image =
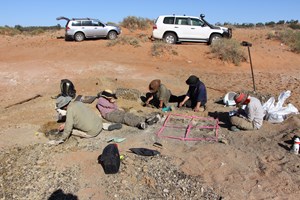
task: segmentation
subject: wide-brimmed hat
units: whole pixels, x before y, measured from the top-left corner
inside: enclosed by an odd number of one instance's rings
[[[247,99],[248,98],[248,94],[244,93],[237,93],[234,97],[234,101],[236,102],[236,106],[238,107],[242,106]]]
[[[161,82],[159,79],[154,79],[156,80],[152,80],[149,85],[149,88],[150,92],[157,92],[160,86]]]
[[[195,85],[199,80],[199,78],[197,76],[193,75],[192,75],[186,80],[186,84],[189,85]]]
[[[111,91],[112,90],[107,89],[103,91],[102,91],[100,95],[101,96],[105,98],[109,98],[108,99],[112,98],[117,99],[116,94]]]
[[[60,109],[64,107],[71,102],[72,98],[73,97],[67,96],[61,96],[57,98],[56,101],[56,107]]]

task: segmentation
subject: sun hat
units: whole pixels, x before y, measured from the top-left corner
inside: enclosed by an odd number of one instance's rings
[[[152,80],[149,85],[149,88],[150,92],[157,92],[161,83],[162,82],[158,79],[154,79],[156,80]]]
[[[197,76],[193,75],[192,75],[186,80],[186,84],[189,85],[195,85],[199,80],[199,78]]]
[[[112,90],[107,89],[103,91],[101,91],[103,92],[99,95],[105,98],[109,98],[108,99],[112,98],[117,99],[116,94],[111,91]]]
[[[56,101],[56,107],[60,109],[64,107],[68,104],[69,104],[72,99],[72,97],[68,96],[61,96],[57,98]]]
[[[236,106],[238,107],[242,106],[245,101],[247,100],[248,96],[248,94],[242,93],[237,93],[234,97],[234,101],[236,102]]]

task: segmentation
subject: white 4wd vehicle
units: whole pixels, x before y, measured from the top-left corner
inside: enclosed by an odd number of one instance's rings
[[[168,15],[160,16],[156,19],[155,24],[153,27],[153,31],[152,36],[155,39],[163,39],[166,43],[173,44],[180,42],[204,42],[210,45],[213,41],[222,37],[231,38],[232,36],[232,29],[224,27],[214,26],[208,23],[204,18],[205,16],[201,14],[200,18],[191,16],[179,15]]]

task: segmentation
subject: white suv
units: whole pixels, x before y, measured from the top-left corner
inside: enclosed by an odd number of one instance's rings
[[[232,36],[232,31],[230,28],[214,26],[210,24],[204,19],[205,15],[200,15],[200,18],[191,16],[179,15],[164,15],[158,17],[155,22],[153,29],[152,37],[155,39],[163,39],[167,43],[174,44],[178,42],[204,42],[210,45],[213,41],[222,37],[231,38]]]
[[[68,40],[82,41],[87,38],[101,38],[116,39],[117,37],[121,32],[121,31],[120,27],[115,26],[107,25],[103,23],[97,19],[85,18],[74,18],[70,19],[65,17],[58,17],[55,19],[60,20],[65,20],[67,21],[65,31],[65,39]]]

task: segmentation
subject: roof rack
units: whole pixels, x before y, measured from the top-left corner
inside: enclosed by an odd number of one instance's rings
[[[88,18],[72,18],[72,20],[91,20],[93,19],[86,17]]]

